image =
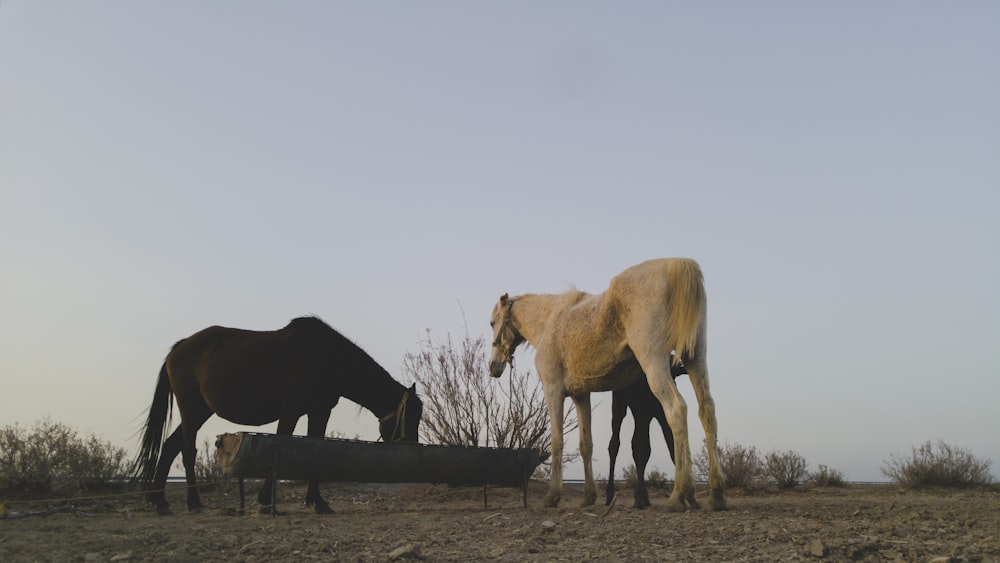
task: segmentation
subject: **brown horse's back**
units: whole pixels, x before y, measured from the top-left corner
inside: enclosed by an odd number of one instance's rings
[[[181,410],[208,410],[234,423],[256,426],[273,422],[284,416],[301,416],[312,410],[331,409],[337,402],[323,386],[324,381],[329,382],[331,373],[319,378],[315,372],[323,365],[314,346],[307,346],[309,339],[290,326],[276,331],[256,331],[215,326],[205,329],[178,343],[171,351],[166,360],[168,376]]]

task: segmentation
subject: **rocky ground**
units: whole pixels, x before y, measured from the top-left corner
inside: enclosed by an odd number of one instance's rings
[[[337,514],[318,516],[301,504],[305,489],[300,485],[282,484],[279,516],[260,515],[253,504],[255,486],[248,483],[247,512],[241,515],[235,484],[204,496],[206,510],[194,515],[185,510],[180,487],[168,493],[176,515],[159,516],[134,497],[81,499],[73,503],[8,502],[9,518],[0,521],[0,561],[234,561],[317,560],[384,561],[396,558],[435,561],[577,561],[589,559],[603,561],[679,560],[691,561],[1000,561],[1000,494],[994,491],[944,490],[902,491],[890,486],[832,488],[750,494],[729,491],[729,512],[666,513],[663,495],[654,495],[652,509],[634,511],[630,494],[624,491],[610,510],[602,505],[580,508],[580,491],[569,488],[559,509],[541,508],[545,484],[531,483],[527,509],[523,509],[520,489],[490,489],[483,507],[483,490],[412,484],[388,486],[330,484],[322,489]]]

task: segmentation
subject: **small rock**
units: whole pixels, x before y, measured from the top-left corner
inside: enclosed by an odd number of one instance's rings
[[[819,539],[815,539],[810,542],[809,551],[809,555],[820,558],[824,557],[826,554],[826,547],[823,542]]]
[[[554,521],[550,520],[546,520],[541,523],[542,528],[546,530],[546,531],[550,531],[554,529],[556,527],[556,523]]]
[[[124,553],[113,556],[110,560],[112,563],[119,562],[128,561],[132,559],[132,554],[133,553],[129,552]]]
[[[389,553],[389,560],[395,560],[405,558],[420,558],[420,549],[419,544],[411,543],[399,547]]]

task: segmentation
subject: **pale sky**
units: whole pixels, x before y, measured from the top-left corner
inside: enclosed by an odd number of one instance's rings
[[[842,471],[849,480],[882,480],[883,461],[938,438],[1000,464],[1000,4],[993,2],[258,2],[5,1],[0,6],[0,426],[49,418],[133,451],[161,363],[173,342],[211,324],[275,330],[299,315],[316,314],[361,346],[401,381],[403,354],[417,351],[427,328],[436,338],[487,335],[490,310],[502,292],[604,291],[610,278],[628,266],[653,257],[691,256],[703,266],[709,299],[709,361],[722,441],[803,454],[813,470],[820,463]],[[345,400],[335,411],[328,430],[375,440],[375,417]],[[606,475],[611,401],[608,393],[595,396],[595,470]],[[695,446],[703,439],[689,382],[681,377]],[[651,466],[673,474],[662,438],[656,435]],[[198,438],[242,429],[215,417]],[[627,422],[619,468],[631,463]],[[521,350],[519,368],[532,367],[530,352]],[[583,476],[577,463],[566,476]]]

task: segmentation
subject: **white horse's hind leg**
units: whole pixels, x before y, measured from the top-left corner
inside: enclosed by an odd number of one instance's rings
[[[592,467],[593,443],[591,421],[591,407],[590,394],[586,393],[581,395],[572,397],[576,408],[580,441],[580,454],[583,460],[585,477],[584,496],[581,506],[585,507],[595,504],[597,494]]]
[[[709,471],[709,506],[714,510],[728,510],[727,504],[724,495],[725,479],[720,467],[718,456],[717,437],[718,431],[715,410],[715,404],[710,392],[707,366],[703,360],[698,360],[685,365],[698,402],[699,414],[705,433],[710,466]]]
[[[698,502],[694,500],[694,474],[691,470],[691,447],[688,441],[687,420],[687,405],[670,373],[670,350],[665,349],[666,337],[662,335],[665,328],[661,319],[653,315],[636,315],[626,327],[626,336],[628,343],[646,376],[650,389],[663,406],[663,412],[674,435],[674,489],[667,500],[667,510],[681,512],[690,508],[699,508]]]
[[[687,420],[687,404],[681,395],[668,371],[666,376],[661,375],[653,376],[644,366],[651,389],[660,400],[666,417],[673,434],[675,446],[675,476],[673,489],[667,503],[667,509],[671,511],[683,511],[689,508],[700,508],[694,498],[695,489],[692,469],[692,458],[688,439]]]

